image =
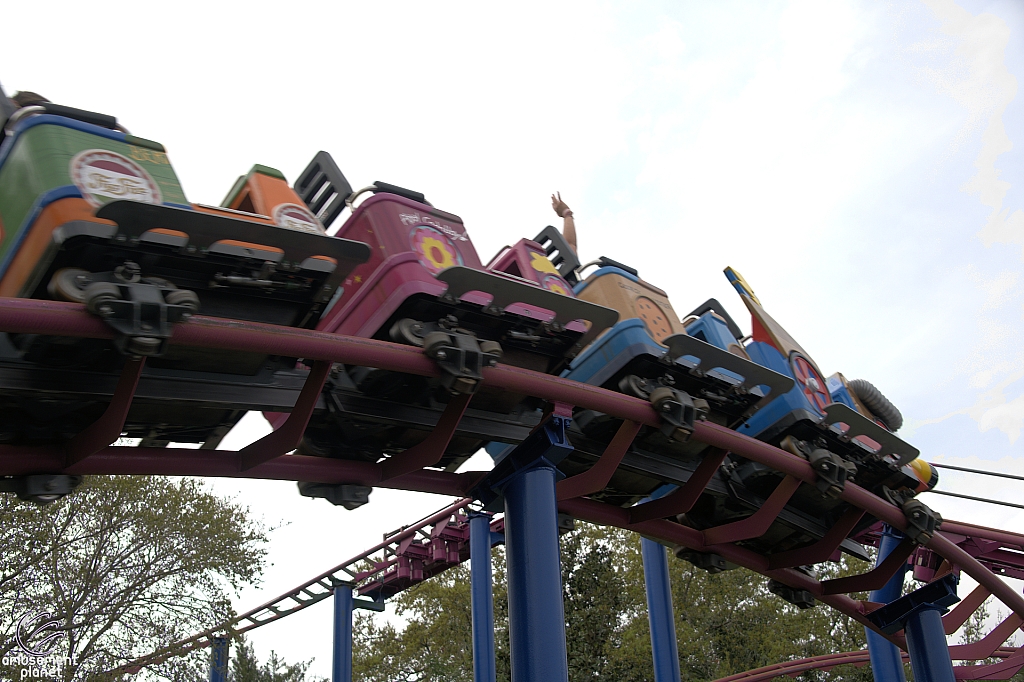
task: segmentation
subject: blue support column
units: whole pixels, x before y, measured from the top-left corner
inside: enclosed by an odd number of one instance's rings
[[[471,493],[489,509],[499,508],[503,497],[507,570],[511,682],[568,682],[565,629],[559,546],[556,482],[562,474],[555,468],[573,449],[566,435],[566,429],[571,420],[567,406],[556,406],[555,413],[551,414],[521,443],[498,460],[494,469]]]
[[[555,493],[556,469],[540,463],[514,473],[503,490],[505,501],[505,529],[508,572],[508,600],[512,682],[568,682],[564,611],[561,579],[556,497]]]
[[[495,682],[496,676],[494,633],[492,569],[491,562],[491,545],[490,516],[485,514],[472,514],[470,518],[470,557],[471,579],[474,682]]]
[[[680,672],[667,552],[665,547],[646,538],[641,538],[641,544],[653,657],[655,682],[680,682]]]
[[[345,585],[340,585],[334,588],[334,636],[332,682],[352,682],[352,640],[354,599],[351,586]]]
[[[906,682],[901,649],[870,629],[866,629],[867,639],[872,671],[876,682]],[[906,568],[905,563],[881,589],[872,591],[869,596],[870,601],[887,604],[893,602],[901,596]],[[881,536],[876,563],[877,567],[902,541],[903,535],[898,531],[886,525]]]
[[[923,608],[911,614],[905,623],[905,633],[915,682],[955,682],[954,674],[941,616],[945,609],[935,608]]]
[[[211,656],[211,664],[209,678],[209,682],[227,682],[229,654],[229,640],[225,637],[216,637],[212,639]]]
[[[573,450],[566,436],[569,416],[552,415],[497,464],[487,485],[492,491],[498,491],[504,496],[511,682],[568,682],[568,674],[559,546],[557,502],[555,484],[560,474],[555,467]]]

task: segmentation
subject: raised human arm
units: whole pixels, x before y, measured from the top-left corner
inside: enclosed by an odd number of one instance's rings
[[[560,192],[552,195],[552,206],[557,215],[563,219],[563,236],[574,252],[578,252],[577,247],[577,238],[572,209],[561,199]]]

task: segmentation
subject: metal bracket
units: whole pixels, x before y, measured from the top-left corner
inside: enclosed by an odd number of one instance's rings
[[[521,443],[498,462],[495,466],[470,492],[470,496],[483,502],[485,511],[503,511],[503,489],[508,480],[518,471],[531,468],[539,465],[557,467],[574,449],[567,436],[567,430],[572,418],[555,415],[550,415]]]
[[[735,390],[742,393],[752,392],[756,395],[762,392],[756,389],[760,386],[767,386],[769,390],[756,405],[756,409],[791,390],[794,384],[793,379],[689,335],[683,333],[671,335],[661,342],[669,349],[664,357],[665,361],[685,366],[693,373],[710,376],[733,384]]]
[[[703,552],[697,551],[683,546],[679,546],[674,549],[675,556],[681,559],[687,561],[695,566],[704,570],[711,575],[738,568],[738,565],[726,560],[721,556],[715,553]]]
[[[698,417],[698,410],[694,400],[686,392],[663,386],[651,391],[649,399],[662,421],[661,430],[668,438],[685,443],[693,432],[695,423]],[[706,416],[706,408],[700,416]]]
[[[846,460],[826,449],[814,447],[806,441],[787,436],[781,441],[781,447],[790,452],[807,460],[815,471],[818,478],[816,485],[820,492],[834,498],[838,498],[845,487],[846,480],[854,480],[858,470],[855,464]]]
[[[356,266],[367,261],[372,253],[370,247],[361,242],[292,230],[265,223],[170,206],[146,204],[129,200],[118,200],[106,204],[95,212],[98,218],[111,220],[119,224],[114,241],[128,241],[145,239],[148,230],[162,228],[180,231],[188,235],[188,248],[193,248],[200,253],[216,248],[221,240],[237,239],[283,249],[284,258],[303,267],[311,264],[320,269],[326,261],[318,260],[315,256],[326,256],[336,261],[331,274],[326,278],[318,302],[327,302],[333,295],[335,290]]]
[[[813,594],[807,590],[792,587],[780,581],[772,579],[768,581],[767,588],[769,591],[802,610],[814,607],[816,604]]]
[[[901,506],[907,521],[906,535],[919,544],[926,544],[932,537],[942,523],[942,518],[940,514],[932,510],[920,500],[910,499],[903,502]]]
[[[892,635],[903,629],[908,619],[917,612],[931,609],[946,613],[948,607],[960,600],[956,594],[957,579],[955,575],[949,574],[942,578],[926,585],[868,614],[867,617],[883,634]]]
[[[474,393],[479,386],[482,379],[482,368],[496,365],[500,355],[500,350],[487,352],[482,348],[476,336],[453,331],[449,332],[436,331],[427,335],[424,340],[424,353],[436,362],[442,373],[441,384],[453,394]]]
[[[488,307],[503,311],[511,305],[518,303],[534,306],[553,312],[555,316],[553,321],[563,327],[577,320],[590,321],[590,326],[578,343],[580,348],[586,346],[600,334],[618,321],[619,315],[617,311],[579,299],[549,291],[523,281],[516,281],[508,277],[463,266],[454,266],[441,271],[436,276],[438,280],[447,284],[448,288],[444,295],[457,300],[470,291],[483,292],[493,297]]]
[[[173,324],[188,318],[196,309],[191,306],[166,303],[164,293],[173,289],[145,283],[132,282],[107,285],[118,287],[121,299],[109,298],[90,306],[100,318],[117,332],[114,342],[120,351],[128,355],[158,357],[165,351],[167,341],[173,333]]]
[[[381,597],[375,600],[355,598],[353,600],[353,608],[379,612],[385,612],[385,601],[382,595]]]
[[[881,449],[875,454],[880,457],[893,454],[898,460],[898,466],[902,466],[910,462],[920,454],[918,450],[893,434],[844,404],[840,403],[833,403],[825,407],[825,416],[819,424],[822,428],[827,428],[838,434],[842,440],[852,441],[859,436],[863,436],[877,442]],[[840,428],[838,424],[846,424],[846,430]]]
[[[350,484],[330,484],[310,482],[298,482],[298,491],[302,496],[325,499],[333,505],[343,507],[348,510],[353,510],[369,502],[369,496],[373,489],[369,486]]]
[[[15,493],[20,500],[27,501],[32,501],[42,506],[50,503],[68,494],[82,482],[82,476],[58,474],[38,474],[21,476],[9,478],[0,478],[0,492],[6,492]]]

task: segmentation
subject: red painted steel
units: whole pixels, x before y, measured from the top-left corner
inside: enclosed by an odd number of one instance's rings
[[[714,682],[764,682],[783,676],[795,677],[801,673],[813,670],[828,671],[841,665],[853,665],[858,668],[870,662],[868,651],[863,650],[830,654],[784,662],[720,678]],[[1009,648],[1003,648],[994,653],[993,657],[1001,657],[1005,660],[993,664],[966,666],[954,666],[954,675],[957,680],[992,679],[1005,680],[1011,677],[1024,666],[1024,650]],[[957,646],[950,648],[953,660],[977,660],[970,658],[957,658]],[[909,656],[903,652],[903,660],[909,662]]]
[[[829,530],[821,540],[807,547],[772,554],[768,562],[773,569],[815,564],[828,560],[838,551],[841,543],[852,531],[856,525],[864,515],[864,510],[852,507]]]
[[[640,423],[628,421],[623,422],[616,434],[606,448],[599,459],[591,468],[584,472],[558,482],[556,487],[558,500],[585,496],[604,490],[641,427]]]
[[[792,476],[787,476],[777,486],[769,497],[755,513],[745,519],[703,530],[704,542],[709,545],[740,541],[759,537],[765,533],[788,502],[801,484],[800,480]]]
[[[642,521],[667,518],[686,513],[691,509],[710,480],[718,471],[728,453],[721,449],[706,453],[688,481],[677,490],[661,498],[630,508],[630,523],[637,523]]]
[[[901,566],[905,564],[915,547],[915,543],[906,537],[883,561],[874,568],[863,574],[824,581],[822,586],[825,593],[832,594],[860,591],[878,590],[882,588]]]
[[[315,361],[292,411],[281,426],[274,431],[239,451],[240,471],[246,471],[254,467],[277,458],[293,450],[298,446],[321,393],[331,368],[331,362],[320,360]]]
[[[466,393],[453,398],[446,407],[440,419],[429,435],[423,441],[399,454],[386,460],[379,465],[381,473],[380,480],[385,481],[418,471],[425,467],[436,465],[445,452],[458,425],[470,402],[473,395]]]
[[[688,484],[660,501],[629,510],[582,497],[560,500],[560,509],[582,520],[630,529],[670,544],[713,553],[796,588],[810,591],[816,598],[870,627],[864,615],[876,606],[839,593],[869,588],[879,581],[884,582],[911,550],[865,575],[822,583],[788,566],[805,555],[764,556],[734,543],[764,529],[799,483],[816,484],[817,477],[807,460],[709,422],[697,423],[692,438],[716,448]],[[440,458],[448,437],[438,437],[409,456],[395,459],[386,481],[378,464],[287,454],[254,464],[254,459],[237,452],[105,447],[78,463],[77,472],[99,474],[117,473],[243,477],[373,485],[462,496],[480,481],[485,472],[452,473],[421,468]],[[417,348],[373,340],[245,322],[197,316],[176,326],[170,344],[266,353],[315,361],[318,367],[339,362],[438,377],[437,367]],[[764,464],[789,477],[769,508],[743,521],[703,532],[663,518],[690,504],[727,452]],[[607,390],[501,364],[483,371],[484,384],[496,388],[598,411],[633,423],[609,449],[607,463],[579,482],[580,489],[563,486],[563,494],[581,495],[607,476],[624,442],[640,425],[659,426],[659,418],[648,402]],[[973,578],[1014,613],[977,651],[991,649],[1004,630],[1015,629],[1024,614],[1024,598],[985,566],[1013,566],[1024,546],[1022,534],[947,521],[925,547]],[[111,330],[76,304],[0,298],[0,329],[13,332],[112,338]],[[65,471],[64,451],[58,447],[24,447],[0,446],[0,476]],[[849,482],[839,499],[902,531],[907,523],[900,508]],[[833,552],[843,526],[854,524],[859,511],[853,511],[819,543],[803,550],[812,558]],[[1003,674],[993,669],[985,673],[975,666],[977,674]],[[897,634],[889,640],[905,646]]]
[[[122,432],[145,362],[145,357],[127,359],[123,368],[110,403],[100,418],[70,440],[66,447],[65,461],[67,473],[78,473],[76,465],[117,440]]]

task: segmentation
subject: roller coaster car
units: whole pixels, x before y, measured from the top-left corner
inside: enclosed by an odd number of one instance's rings
[[[689,438],[696,421],[704,419],[733,429],[772,398],[791,389],[792,380],[686,334],[664,293],[638,278],[635,270],[602,258],[602,267],[576,286],[577,295],[608,305],[633,318],[618,323],[575,360],[564,377],[649,400],[664,420],[661,430],[642,426],[625,461],[600,497],[619,504],[631,504],[660,486],[660,479],[645,475],[630,466],[631,458],[649,456],[675,463],[696,463],[710,448]],[[591,410],[575,410],[571,434],[576,451],[560,465],[568,475],[587,469],[607,445],[622,421]]]
[[[345,277],[371,254],[365,244],[329,237],[276,170],[258,166],[238,183],[230,198],[239,210],[188,204],[162,145],[126,134],[113,117],[51,104],[19,109],[7,119],[0,151],[0,296],[80,302],[114,329],[115,341],[5,333],[0,340],[0,442],[48,442],[69,438],[101,415],[112,394],[126,355],[147,358],[124,432],[148,445],[195,441],[213,447],[247,409],[291,405],[304,377],[295,370],[295,359],[166,345],[174,323],[197,312],[232,319],[313,328]]]
[[[808,460],[819,476],[817,486],[800,485],[789,499],[782,514],[763,537],[746,543],[768,553],[806,545],[821,536],[849,507],[837,498],[848,480],[898,503],[937,485],[936,470],[918,457],[918,451],[888,430],[887,423],[898,429],[901,418],[898,411],[867,382],[848,382],[839,374],[826,382],[810,356],[765,312],[742,277],[729,268],[726,272],[753,316],[753,337],[746,345],[737,327],[717,301],[710,301],[686,319],[687,331],[722,348],[745,354],[758,364],[794,379],[793,389],[773,398],[735,430],[770,443]],[[699,529],[747,517],[762,505],[782,481],[783,474],[759,463],[729,454],[719,473],[728,495],[704,495],[682,521]],[[873,523],[875,519],[864,517],[851,535]],[[843,548],[856,554],[856,550],[847,539]],[[707,557],[686,556],[699,563]]]
[[[501,363],[547,373],[559,373],[581,349],[618,319],[614,311],[577,299],[538,246],[526,240],[504,250],[487,268],[482,264],[459,217],[432,207],[422,194],[379,181],[356,193],[327,153],[321,152],[300,176],[297,188],[310,207],[329,226],[347,204],[353,209],[336,234],[371,245],[370,261],[356,267],[345,280],[343,292],[317,326],[321,331],[386,340],[421,347],[436,361],[443,374],[439,380],[365,367],[346,367],[332,375],[327,391],[328,413],[315,416],[307,429],[301,450],[308,454],[375,461],[413,445],[426,437],[453,394],[473,393],[467,414],[439,466],[455,468],[487,440],[521,440],[536,420],[534,400],[518,394],[478,388],[482,368]],[[363,193],[374,194],[356,207],[354,201]]]
[[[919,492],[934,487],[937,477],[931,467],[918,458],[919,451],[892,433],[903,423],[899,411],[872,386],[864,381],[847,382],[839,373],[827,382],[810,356],[762,307],[742,277],[730,268],[725,271],[752,315],[753,335],[743,349],[756,362],[792,377],[796,384],[792,390],[773,401],[757,414],[749,418],[737,431],[779,446],[804,458],[822,457],[821,449],[832,454],[834,466],[848,470],[847,479],[877,493],[884,487]],[[851,387],[865,396],[867,403],[849,391]],[[830,391],[830,385],[835,388],[835,399]],[[841,486],[842,480],[832,482]]]
[[[650,399],[665,421],[662,431],[641,430],[606,489],[594,496],[619,505],[633,505],[639,497],[688,482],[710,449],[684,440],[686,429],[679,430],[679,415],[706,404],[690,397],[698,395],[720,411],[711,421],[743,431],[760,422],[776,427],[763,429],[776,439],[772,441],[810,460],[821,478],[817,486],[801,485],[763,535],[742,543],[767,554],[805,546],[821,538],[847,507],[835,499],[848,477],[882,494],[887,486],[905,496],[935,484],[934,470],[916,457],[917,452],[877,424],[852,411],[847,404],[828,405],[819,413],[811,413],[808,375],[802,352],[793,356],[798,373],[784,363],[766,363],[758,345],[744,346],[741,331],[715,299],[709,300],[686,317],[685,334],[672,334],[678,322],[663,294],[638,278],[636,271],[603,259],[603,267],[576,288],[578,296],[604,303],[638,319],[620,322],[575,361],[568,377]],[[729,454],[691,509],[679,521],[701,529],[744,519],[762,507],[782,479],[780,472]],[[576,451],[560,466],[567,475],[583,471],[603,452],[620,422],[577,410],[571,432]],[[688,387],[683,383],[705,373],[732,383],[716,392],[732,400],[707,400],[708,387]],[[656,383],[650,362],[655,359],[663,365],[697,361],[697,366],[681,377],[677,370]],[[719,557],[684,551],[684,557],[713,571],[726,567]],[[846,538],[841,548],[856,556],[866,556],[858,543]],[[683,398],[670,398],[666,388],[685,386]],[[588,287],[601,277],[614,285],[596,289]],[[859,470],[832,452],[840,452],[860,463]],[[743,404],[737,397],[756,395],[761,399]],[[554,243],[553,250],[567,247]]]

